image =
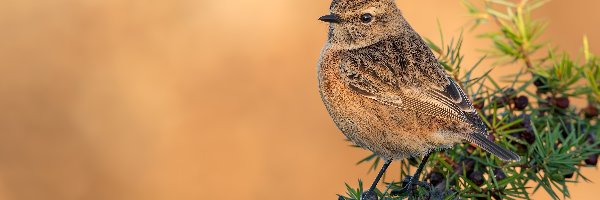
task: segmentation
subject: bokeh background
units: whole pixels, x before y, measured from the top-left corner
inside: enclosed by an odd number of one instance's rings
[[[1,0],[0,7],[0,200],[146,199],[150,200],[183,199],[336,199],[335,194],[344,192],[344,182],[355,184],[358,178],[371,182],[374,174],[367,174],[367,165],[355,166],[357,161],[367,155],[366,151],[350,147],[327,114],[317,92],[316,63],[326,36],[327,25],[315,19],[328,12],[329,1],[284,0],[150,0],[144,1],[122,0]],[[600,54],[600,1],[592,0],[566,1],[554,0],[535,14],[549,21],[550,25],[544,38],[570,53],[579,53],[582,35],[589,35],[593,52]],[[459,0],[403,0],[398,2],[405,15],[421,35],[439,41],[436,19],[440,21],[446,36],[456,36],[469,19]],[[475,33],[467,33],[464,48],[469,64],[483,55],[475,49],[485,48],[487,43],[473,37]],[[599,186],[591,183],[580,183],[571,187],[573,199],[590,199]],[[587,169],[583,171],[594,182],[600,181],[598,169]],[[547,199],[543,192],[534,199]]]

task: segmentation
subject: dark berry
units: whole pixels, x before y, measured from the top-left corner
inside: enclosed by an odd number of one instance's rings
[[[598,109],[597,107],[592,105],[588,105],[587,107],[582,110],[584,114],[585,117],[589,119],[592,118],[596,118],[598,115]]]
[[[547,80],[545,77],[537,75],[534,75],[534,84],[537,88],[538,87],[546,86]]]
[[[475,162],[475,160],[471,159],[467,159],[463,162],[465,167],[466,171],[470,173],[471,172],[474,170]]]
[[[547,83],[548,83],[547,79],[544,77],[537,75],[535,75],[534,78],[535,79],[534,84],[537,88],[537,93],[540,94],[544,94],[549,92],[550,90]]]
[[[506,96],[495,96],[492,101],[495,105],[497,108],[501,108],[506,106],[507,104],[508,106],[509,100]]]
[[[470,180],[478,186],[479,186],[483,185],[485,180],[483,176],[483,173],[479,171],[473,171],[468,177]]]
[[[521,132],[521,134],[522,138],[530,144],[533,144],[535,141],[535,134],[532,127],[531,122],[530,116],[526,114],[520,115],[520,117],[524,119],[523,120],[521,123],[523,129],[524,128],[525,130]]]
[[[518,96],[514,101],[514,105],[517,110],[523,110],[528,106],[529,102],[528,97],[524,96]]]
[[[540,87],[544,85],[544,83],[538,79],[537,79],[533,82],[536,87]]]
[[[494,176],[497,181],[499,181],[503,180],[507,177],[505,173],[499,168],[495,168],[494,171],[493,170],[495,176]]]
[[[492,192],[491,196],[496,200],[502,200],[502,198],[499,192],[497,191],[493,191],[495,192]]]
[[[574,174],[574,172],[570,172],[572,173],[565,174],[564,177],[565,179],[569,179],[573,178]]]
[[[597,153],[596,155],[592,155],[590,156],[586,159],[585,160],[586,165],[588,165],[597,166],[598,160],[599,155]]]
[[[501,181],[505,179],[506,179],[506,175],[502,169],[500,168],[495,168],[494,171],[494,179],[496,179],[496,181]],[[506,185],[502,186],[499,186],[503,189],[506,188]]]
[[[467,173],[465,174],[470,174],[474,169],[475,161],[471,159],[463,159],[463,160],[458,163],[458,164],[454,166],[454,172],[458,174],[462,174],[463,172],[463,171]]]
[[[590,145],[594,145],[592,144],[596,143],[596,141],[597,139],[595,134],[591,133],[589,133],[587,139],[587,143]],[[600,148],[600,143],[599,145],[595,148]]]
[[[526,114],[522,114],[518,116],[520,117],[518,118],[522,118],[523,120],[521,122],[521,127],[525,128],[525,129],[533,131],[533,128],[531,123],[531,119],[530,115]]]
[[[476,98],[474,101],[474,105],[473,105],[475,109],[482,110],[485,105],[484,99],[482,98]]]
[[[534,143],[536,138],[535,139],[535,134],[531,131],[525,131],[521,132],[521,134],[524,140],[528,142],[529,144],[533,144]]]
[[[558,108],[566,109],[568,108],[570,103],[569,102],[569,98],[567,97],[558,97],[560,98],[556,98],[554,104],[555,102],[555,106],[560,107]]]
[[[431,184],[431,185],[436,186],[441,183],[444,179],[445,178],[444,175],[438,172],[431,172],[428,177]]]

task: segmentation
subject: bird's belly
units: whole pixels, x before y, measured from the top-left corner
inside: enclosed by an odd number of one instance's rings
[[[379,108],[371,106],[362,105],[365,107],[356,108],[351,111],[345,111],[348,115],[335,121],[337,125],[347,137],[357,145],[370,150],[382,157],[386,159],[400,159],[415,156],[421,156],[430,151],[435,149],[451,147],[457,141],[453,138],[448,138],[451,134],[442,130],[444,123],[436,119],[432,116],[422,115],[409,111],[397,109],[391,109],[387,106]]]

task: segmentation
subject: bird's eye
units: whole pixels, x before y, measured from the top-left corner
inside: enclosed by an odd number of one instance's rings
[[[373,17],[370,13],[366,13],[360,16],[360,18],[361,22],[364,23],[370,23],[372,21]]]

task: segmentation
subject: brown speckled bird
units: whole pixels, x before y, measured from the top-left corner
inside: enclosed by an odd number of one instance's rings
[[[436,149],[449,148],[458,143],[468,141],[506,161],[511,160],[519,160],[519,156],[487,139],[486,127],[462,89],[443,69],[430,49],[404,18],[393,0],[333,0],[329,14],[318,19],[330,23],[328,39],[321,54],[318,71],[319,87],[323,102],[334,121],[343,134],[357,145],[372,151],[386,161],[370,189],[362,195],[367,199],[374,197],[373,191],[379,179],[393,159],[401,159],[414,156],[424,156],[418,170],[408,183],[406,190],[416,181],[431,152]]]

